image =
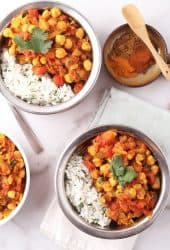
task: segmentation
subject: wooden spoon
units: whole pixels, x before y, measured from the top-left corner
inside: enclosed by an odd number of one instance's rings
[[[144,19],[140,12],[135,5],[131,4],[128,4],[122,8],[122,12],[127,22],[130,27],[134,32],[146,45],[151,52],[154,58],[162,73],[167,80],[170,80],[170,69],[169,67],[158,53],[152,44],[147,31]]]

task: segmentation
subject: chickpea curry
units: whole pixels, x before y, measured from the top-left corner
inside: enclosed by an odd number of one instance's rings
[[[158,199],[161,186],[161,182],[160,169],[157,161],[146,144],[139,139],[128,134],[112,129],[101,133],[92,139],[90,144],[87,148],[86,152],[83,157],[85,166],[87,167],[92,178],[95,188],[100,194],[100,201],[106,208],[106,216],[110,218],[115,226],[130,226],[132,225],[145,216],[150,217]]]
[[[25,167],[24,161],[21,154],[18,150],[13,142],[3,134],[0,134],[0,219],[6,218],[17,206],[21,200],[22,199],[25,187],[25,180],[26,176]]]
[[[82,89],[88,78],[92,68],[92,45],[85,31],[75,19],[65,13],[59,8],[55,7],[50,9],[30,9],[14,17],[9,24],[3,31],[4,48],[7,48],[10,55],[14,56],[19,64],[31,63],[33,74],[40,75],[48,74],[56,85],[59,87],[65,84],[70,85],[74,93],[76,94]]]

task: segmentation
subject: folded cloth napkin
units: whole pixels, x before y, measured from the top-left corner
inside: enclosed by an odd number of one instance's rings
[[[98,125],[107,124],[121,124],[133,127],[138,129],[145,133],[155,140],[162,148],[169,160],[170,158],[170,146],[168,138],[170,137],[169,133],[170,123],[170,116],[169,112],[150,105],[122,91],[112,88],[111,90],[105,93],[100,105],[89,127],[94,127]],[[58,245],[68,250],[99,250],[103,250],[107,248],[109,250],[130,250],[132,249],[136,240],[137,236],[119,240],[111,240],[99,239],[88,235],[80,231],[69,222],[62,212],[58,204],[57,197],[55,197],[48,209],[42,222],[40,230],[51,239],[55,240]]]
[[[149,136],[159,144],[166,156],[168,161],[170,161],[170,131],[169,133],[170,125],[170,113],[167,111],[153,106],[122,91],[113,88],[108,92],[106,92],[97,112],[96,113],[94,118],[89,127],[106,124],[121,124],[137,128]],[[55,240],[58,245],[68,250],[102,250],[106,249],[111,250],[128,250],[132,249],[136,240],[137,236],[119,240],[107,240],[95,238],[85,234],[72,225],[63,214],[58,204],[57,198],[55,197],[47,211],[41,225],[41,231],[46,234],[50,238]]]
[[[24,150],[29,161],[29,162],[31,173],[37,173],[43,170],[47,165],[48,158],[47,154],[48,154],[47,150],[46,150],[39,154],[35,154],[35,153],[30,146],[23,132],[15,118],[13,112],[12,112],[8,103],[4,97],[0,94],[0,113],[2,118],[0,124],[0,133],[4,133],[10,137],[10,136],[20,144]]]

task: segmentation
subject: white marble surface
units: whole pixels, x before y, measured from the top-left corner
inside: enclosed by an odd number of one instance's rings
[[[0,250],[47,250],[61,249],[39,232],[39,226],[46,209],[54,194],[53,175],[54,177],[55,166],[50,162],[49,167],[40,174],[31,177],[31,187],[27,202],[19,214],[15,218],[15,219],[4,226],[0,230]],[[48,145],[48,149],[53,158],[58,157],[65,144],[76,135],[85,130],[102,96],[104,89],[113,85],[113,81],[108,75],[103,66],[101,74],[93,91],[82,103],[65,113],[48,116],[40,116],[28,114],[24,114],[44,144]],[[99,38],[102,46],[107,36],[111,31],[124,22],[121,12],[121,6],[129,1],[123,0],[116,1],[112,0],[99,1],[97,0],[65,0],[64,2],[70,4],[81,12],[87,17],[94,27]],[[158,250],[162,249],[166,250],[170,250],[170,239],[169,235],[170,227],[170,211],[165,211],[155,224],[146,231],[140,235],[134,250]],[[169,15],[170,11],[170,5],[169,0],[152,0],[148,1],[144,0],[130,0],[135,3],[145,15],[146,21],[160,31],[164,37],[168,45],[170,45],[169,27],[170,23]],[[133,89],[120,87],[122,89],[162,108],[166,108],[170,102],[170,84],[161,77],[150,85],[140,88]],[[26,2],[25,0],[15,0],[11,1],[1,1],[0,16],[1,20],[7,12]],[[114,86],[120,88],[116,83]]]

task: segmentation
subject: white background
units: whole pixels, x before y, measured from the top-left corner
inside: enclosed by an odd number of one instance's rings
[[[166,109],[170,101],[170,84],[161,77],[151,84],[145,87],[133,89],[129,88],[124,88],[114,83],[102,66],[101,74],[92,93],[80,104],[65,113],[48,116],[40,116],[28,114],[24,114],[36,132],[48,149],[53,158],[56,158],[69,140],[82,131],[85,130],[102,96],[104,90],[113,85],[139,97],[149,102]],[[39,232],[39,226],[48,205],[54,194],[54,181],[53,179],[55,168],[54,164],[49,164],[48,168],[38,175],[32,176],[31,181],[31,187],[27,202],[19,214],[15,218],[15,219],[0,229],[0,250],[47,250],[61,249]],[[88,18],[94,28],[102,46],[106,38],[112,30],[125,22],[121,13],[121,7],[129,1],[117,0],[107,0],[103,1],[95,0],[65,0],[64,2],[69,4],[77,9]],[[170,2],[167,0],[149,0],[137,0],[135,1],[131,0],[130,2],[136,3],[144,15],[147,23],[158,29],[165,39],[169,48],[170,44]],[[165,211],[155,224],[146,231],[140,235],[139,239],[134,250],[158,250],[162,249],[166,250],[170,250],[170,211]],[[26,1],[23,0],[1,1],[0,14],[0,20],[10,11],[20,5],[24,4]]]

